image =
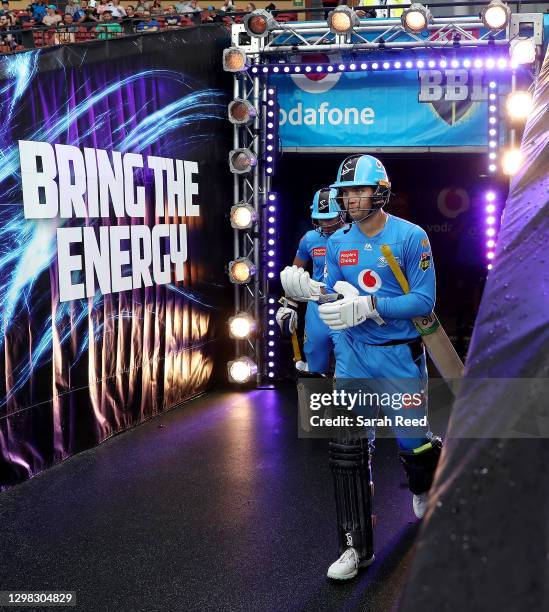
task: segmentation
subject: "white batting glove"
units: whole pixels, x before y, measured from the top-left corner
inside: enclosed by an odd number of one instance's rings
[[[384,321],[380,316],[376,309],[375,300],[374,296],[354,296],[319,306],[319,316],[327,326],[334,330],[341,330],[358,325],[370,318],[376,321],[379,325],[383,325]]]
[[[298,324],[298,319],[297,304],[294,302],[285,298],[281,298],[279,301],[282,305],[278,310],[276,314],[276,320],[283,335],[292,335],[297,330]]]
[[[311,279],[309,273],[302,268],[295,266],[287,266],[280,274],[281,283],[286,295],[286,297],[297,301],[318,301],[321,294],[321,289],[325,284]]]
[[[339,294],[340,294],[345,298],[359,296],[359,290],[351,284],[345,281],[337,281],[334,286],[334,290]]]

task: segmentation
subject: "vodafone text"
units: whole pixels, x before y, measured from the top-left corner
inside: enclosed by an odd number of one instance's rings
[[[330,108],[330,103],[325,101],[319,104],[318,107],[304,107],[300,101],[294,108],[288,110],[280,109],[280,125],[284,125],[287,121],[290,125],[323,125],[327,124],[334,125],[370,125],[374,123],[375,117],[374,109],[370,107],[365,107],[361,108],[351,107],[340,108],[336,106]]]

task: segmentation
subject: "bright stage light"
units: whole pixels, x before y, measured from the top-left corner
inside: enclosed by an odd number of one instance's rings
[[[533,102],[531,94],[526,91],[515,91],[508,96],[506,106],[509,117],[513,120],[525,120],[531,112]]]
[[[255,320],[247,313],[242,312],[230,317],[228,324],[230,337],[234,339],[244,339],[250,336],[255,330]]]
[[[254,106],[247,100],[237,98],[228,104],[228,118],[230,122],[236,125],[250,125],[254,120],[257,114]]]
[[[229,278],[232,283],[237,284],[244,284],[249,282],[255,272],[255,265],[247,258],[241,257],[230,262],[228,268]]]
[[[349,7],[345,5],[342,5],[337,7],[329,13],[327,23],[330,30],[333,33],[342,35],[352,31],[353,28],[359,24],[359,20],[355,12]]]
[[[227,365],[228,369],[228,377],[230,382],[242,384],[248,382],[257,372],[257,367],[254,361],[248,357],[241,357],[233,361],[229,361]]]
[[[512,64],[516,66],[526,64],[530,64],[534,62],[536,58],[536,46],[533,38],[523,38],[511,42],[510,51],[511,60]]]
[[[231,207],[230,214],[230,222],[232,228],[241,230],[250,228],[258,218],[254,208],[250,205],[243,202],[242,203],[236,204]]]
[[[276,28],[278,24],[271,13],[263,9],[257,9],[244,17],[243,24],[246,31],[249,35],[258,38],[266,37],[270,31]]]
[[[239,49],[231,47],[230,48],[224,49],[222,58],[223,70],[230,72],[239,72],[246,71],[249,67],[249,62],[245,53]]]
[[[257,158],[249,149],[242,148],[229,151],[229,164],[231,172],[238,174],[245,174],[250,172],[257,164]]]
[[[414,3],[403,11],[401,18],[402,27],[407,31],[411,33],[420,33],[426,30],[432,19],[432,15],[428,8],[418,3]]]
[[[491,30],[499,30],[505,27],[509,21],[511,12],[508,6],[500,0],[493,0],[481,11],[481,17],[485,27]]]
[[[523,162],[523,158],[520,149],[515,148],[513,149],[508,149],[504,154],[502,160],[502,167],[504,173],[510,176],[514,176],[519,171],[521,167]]]

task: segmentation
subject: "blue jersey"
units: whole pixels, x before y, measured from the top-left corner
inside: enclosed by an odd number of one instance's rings
[[[376,297],[378,311],[387,325],[380,326],[371,319],[350,329],[354,338],[369,344],[382,344],[392,340],[405,340],[417,337],[418,333],[411,321],[412,318],[429,314],[433,310],[435,301],[435,275],[430,246],[426,233],[418,226],[389,214],[385,226],[376,236],[367,237],[355,223],[349,228],[340,229],[329,238],[327,245],[325,281],[330,292],[338,280],[346,281],[358,289],[361,295],[372,295]],[[404,294],[380,250],[383,244],[389,245],[410,285],[410,293]]]
[[[295,256],[307,262],[312,259],[313,265],[313,269],[312,278],[316,281],[322,281],[324,276],[324,268],[325,264],[326,248],[328,237],[322,235],[318,232],[314,230],[310,230],[301,238],[297,252]]]

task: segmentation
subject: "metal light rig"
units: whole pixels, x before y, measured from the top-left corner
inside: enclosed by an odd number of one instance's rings
[[[506,136],[513,148],[506,153],[509,158],[499,159],[504,140],[500,124],[500,83],[504,80],[508,92],[525,94],[525,74],[527,91],[539,72],[544,16],[534,13],[513,13],[501,0],[493,0],[476,16],[454,17],[434,17],[428,8],[420,4],[397,7],[404,10],[400,18],[360,18],[359,10],[340,5],[330,13],[326,21],[299,21],[280,23],[266,10],[257,10],[247,15],[241,24],[233,24],[231,31],[232,46],[223,51],[223,68],[234,74],[234,98],[228,109],[229,120],[234,124],[233,150],[229,153],[229,164],[234,180],[231,224],[234,229],[234,251],[228,274],[234,285],[234,315],[230,322],[231,337],[235,338],[235,359],[228,364],[229,380],[236,383],[255,382],[257,386],[268,386],[275,380],[276,348],[275,314],[278,296],[270,292],[270,282],[279,274],[276,268],[277,242],[277,199],[270,189],[278,152],[278,111],[275,88],[269,82],[269,76],[315,73],[382,71],[439,68],[482,69],[488,76],[487,150],[487,174],[495,178],[502,161],[505,174],[513,174],[517,165],[517,123],[509,122]],[[491,190],[487,195],[487,266],[490,270],[496,242],[495,213],[500,212]],[[345,61],[307,62],[307,54],[320,52],[331,60],[336,53],[348,55]]]

